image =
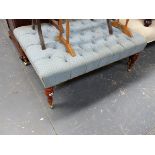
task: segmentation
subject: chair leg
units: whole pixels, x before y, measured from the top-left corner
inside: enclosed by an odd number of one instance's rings
[[[32,29],[35,30],[36,19],[32,19]]]
[[[107,19],[107,23],[110,36],[111,34],[112,36],[113,32],[111,21],[110,19]]]
[[[128,72],[130,72],[135,63],[139,57],[139,53],[138,53],[136,54],[135,54],[129,57],[128,64]]]
[[[74,50],[69,42],[70,28],[69,20],[66,19],[66,38],[63,37],[63,32],[62,19],[59,19],[58,23],[59,25],[59,33],[56,39],[58,41],[63,44],[66,48],[66,50],[70,55],[74,57],[75,55],[76,57],[76,54]]]
[[[37,20],[38,30],[38,32],[39,36],[42,49],[42,50],[46,49],[43,36],[41,26],[40,20]]]
[[[54,108],[53,96],[54,94],[54,88],[52,87],[48,87],[50,88],[45,88],[44,90],[46,97],[47,95],[48,105],[49,103],[50,108]]]
[[[113,21],[111,22],[112,26],[113,26],[120,29],[123,33],[130,37],[132,37],[132,34],[128,27],[129,19],[127,19],[125,25],[121,24],[119,20],[120,19]]]

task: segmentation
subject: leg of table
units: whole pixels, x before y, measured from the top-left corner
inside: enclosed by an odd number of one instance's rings
[[[138,53],[136,54],[135,54],[129,57],[128,64],[128,72],[130,72],[135,63],[139,57],[139,53]]]
[[[121,26],[120,25],[119,19],[113,21],[112,20],[111,25],[117,28]]]
[[[39,36],[42,49],[42,50],[46,49],[43,36],[41,26],[40,20],[37,20],[38,30],[38,32]]]
[[[52,87],[48,87],[50,88],[45,88],[44,90],[45,94],[47,97],[49,106],[51,107],[49,108],[53,108],[54,107],[53,98],[54,92],[54,88]]]

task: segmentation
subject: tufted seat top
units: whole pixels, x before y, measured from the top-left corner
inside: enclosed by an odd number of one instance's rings
[[[60,43],[55,40],[58,33],[58,30],[54,27],[48,24],[42,24],[42,28],[46,49],[42,51],[37,30],[32,30],[32,26],[25,26],[19,27],[14,30],[14,34],[25,53],[30,61],[43,84],[45,88],[49,87],[54,86],[60,83],[68,80],[91,71],[119,60],[132,55],[139,52],[143,50],[146,45],[146,41],[142,36],[137,33],[134,33],[132,39],[122,33],[119,29],[113,28],[114,34],[109,36],[106,20],[74,20],[70,22],[71,31],[70,38],[70,42],[74,50],[75,50],[76,56],[74,57],[67,53],[65,47]]]

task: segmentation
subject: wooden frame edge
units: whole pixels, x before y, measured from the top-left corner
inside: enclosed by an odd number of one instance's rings
[[[11,30],[9,30],[8,33],[9,33],[9,37],[12,41],[14,45],[17,49],[19,56],[19,58],[23,61],[26,66],[30,64],[30,63],[25,53],[22,48],[18,42],[16,38]]]

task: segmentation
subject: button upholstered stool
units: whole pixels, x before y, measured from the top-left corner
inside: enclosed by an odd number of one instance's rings
[[[45,89],[45,94],[48,98],[49,105],[53,108],[53,98],[52,98],[54,91],[53,87],[61,83],[94,70],[127,57],[129,57],[129,69],[130,69],[138,57],[138,53],[144,49],[146,45],[146,41],[141,35],[137,33],[133,33],[131,38],[121,32],[118,28],[113,28],[113,34],[109,35],[108,29],[107,25],[106,20],[77,20],[70,22],[70,43],[74,50],[76,55],[77,56],[73,57],[68,53],[67,54],[66,49],[60,42],[56,41],[56,37],[59,31],[54,27],[48,24],[42,24],[42,32],[46,48],[47,49],[42,50],[40,43],[39,36],[36,30],[33,30],[31,25],[19,27],[14,30],[14,35],[22,49],[25,53],[28,58],[41,81]]]

